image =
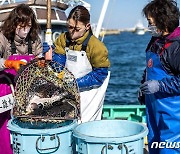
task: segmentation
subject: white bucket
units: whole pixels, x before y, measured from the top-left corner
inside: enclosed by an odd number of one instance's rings
[[[8,128],[10,131],[12,139],[13,149],[13,154],[62,154],[71,154],[74,152],[73,151],[72,129],[77,125],[77,120],[72,121],[71,123],[62,127],[50,129],[32,129],[22,128],[20,127],[11,120],[8,123]]]
[[[84,123],[81,124],[74,128],[73,133],[73,135],[75,139],[76,148],[76,152],[79,154],[131,154],[133,153],[138,154],[143,154],[144,142],[144,137],[147,135],[148,131],[147,127],[145,125],[135,122],[124,120],[102,120],[100,121],[95,121]]]

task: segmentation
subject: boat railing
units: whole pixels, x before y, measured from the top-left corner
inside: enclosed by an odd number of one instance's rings
[[[145,105],[104,105],[103,110],[102,118],[105,119],[118,119],[134,121],[139,122],[146,123],[146,116],[145,109]]]
[[[32,5],[43,6],[47,6],[47,1],[45,0],[30,0],[26,1],[24,0],[20,1],[10,0],[1,0],[0,3],[0,10],[8,9],[12,9],[13,8],[21,3],[27,4],[31,6]],[[67,4],[62,1],[58,1],[60,0],[56,1],[52,1],[51,6],[53,7],[57,7],[62,10],[66,10],[68,8],[68,4]]]

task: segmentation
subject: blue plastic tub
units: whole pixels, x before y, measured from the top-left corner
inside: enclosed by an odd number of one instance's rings
[[[147,127],[145,125],[135,122],[124,120],[103,120],[99,121],[94,121],[81,124],[74,128],[73,133],[74,138],[75,140],[76,148],[76,152],[79,154],[132,154],[143,154],[144,142],[144,137],[147,135],[148,131]]]
[[[13,151],[14,154],[71,154],[73,153],[73,149],[72,144],[73,146],[72,135],[72,130],[76,125],[77,127],[77,120],[72,121],[72,123],[62,127],[50,129],[29,129],[20,127],[11,120],[8,123],[8,128],[10,131],[12,137]]]

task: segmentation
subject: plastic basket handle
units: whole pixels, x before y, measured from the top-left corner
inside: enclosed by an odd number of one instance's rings
[[[104,154],[104,150],[106,149],[111,150],[113,150],[114,147],[113,146],[108,144],[109,145],[104,145],[101,151],[101,154]],[[119,144],[117,148],[120,150],[124,149],[122,148],[124,147],[126,151],[126,154],[129,154],[128,147],[124,144],[120,143],[122,144]]]
[[[123,146],[125,148],[126,152],[126,154],[129,154],[129,151],[127,146],[125,145],[127,144],[122,144],[122,143],[118,145],[118,149],[121,150],[122,150]]]
[[[38,137],[37,141],[36,139],[36,150],[37,150],[39,154],[47,154],[56,152],[59,148],[60,146],[60,138],[56,135],[54,135],[50,137],[51,142],[53,140],[57,141],[56,140],[56,137],[58,142],[57,146],[53,147],[43,148],[39,148],[38,145],[39,142],[44,142],[45,140],[45,136],[42,136]],[[48,151],[47,153],[47,150],[53,150],[50,152]],[[43,151],[45,152],[42,152]]]
[[[0,75],[0,80],[1,78],[5,78],[8,82],[11,89],[12,94],[9,94],[5,95],[4,97],[8,96],[10,102],[13,102],[7,107],[6,107],[5,111],[4,109],[0,110],[0,114],[2,112],[8,111],[6,110],[11,110],[11,116],[12,114],[12,107],[13,109],[15,99],[14,88],[13,84],[11,80],[7,75],[3,74]],[[8,95],[12,95],[10,96]]]
[[[113,146],[109,145],[104,145],[101,151],[101,154],[104,154],[104,150],[106,149],[113,150]]]
[[[2,75],[1,73],[0,78],[7,78],[5,79],[9,82],[12,93],[13,97],[15,96],[14,93],[14,88],[13,84],[11,80],[7,75],[3,74]]]

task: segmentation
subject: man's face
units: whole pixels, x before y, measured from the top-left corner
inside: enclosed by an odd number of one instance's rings
[[[70,19],[69,19],[67,23],[67,27],[70,34],[71,39],[74,40],[75,40],[83,36],[87,30],[89,30],[90,26],[89,22],[87,25],[83,25],[85,24],[79,21],[77,21],[77,25],[75,21],[76,20]]]

